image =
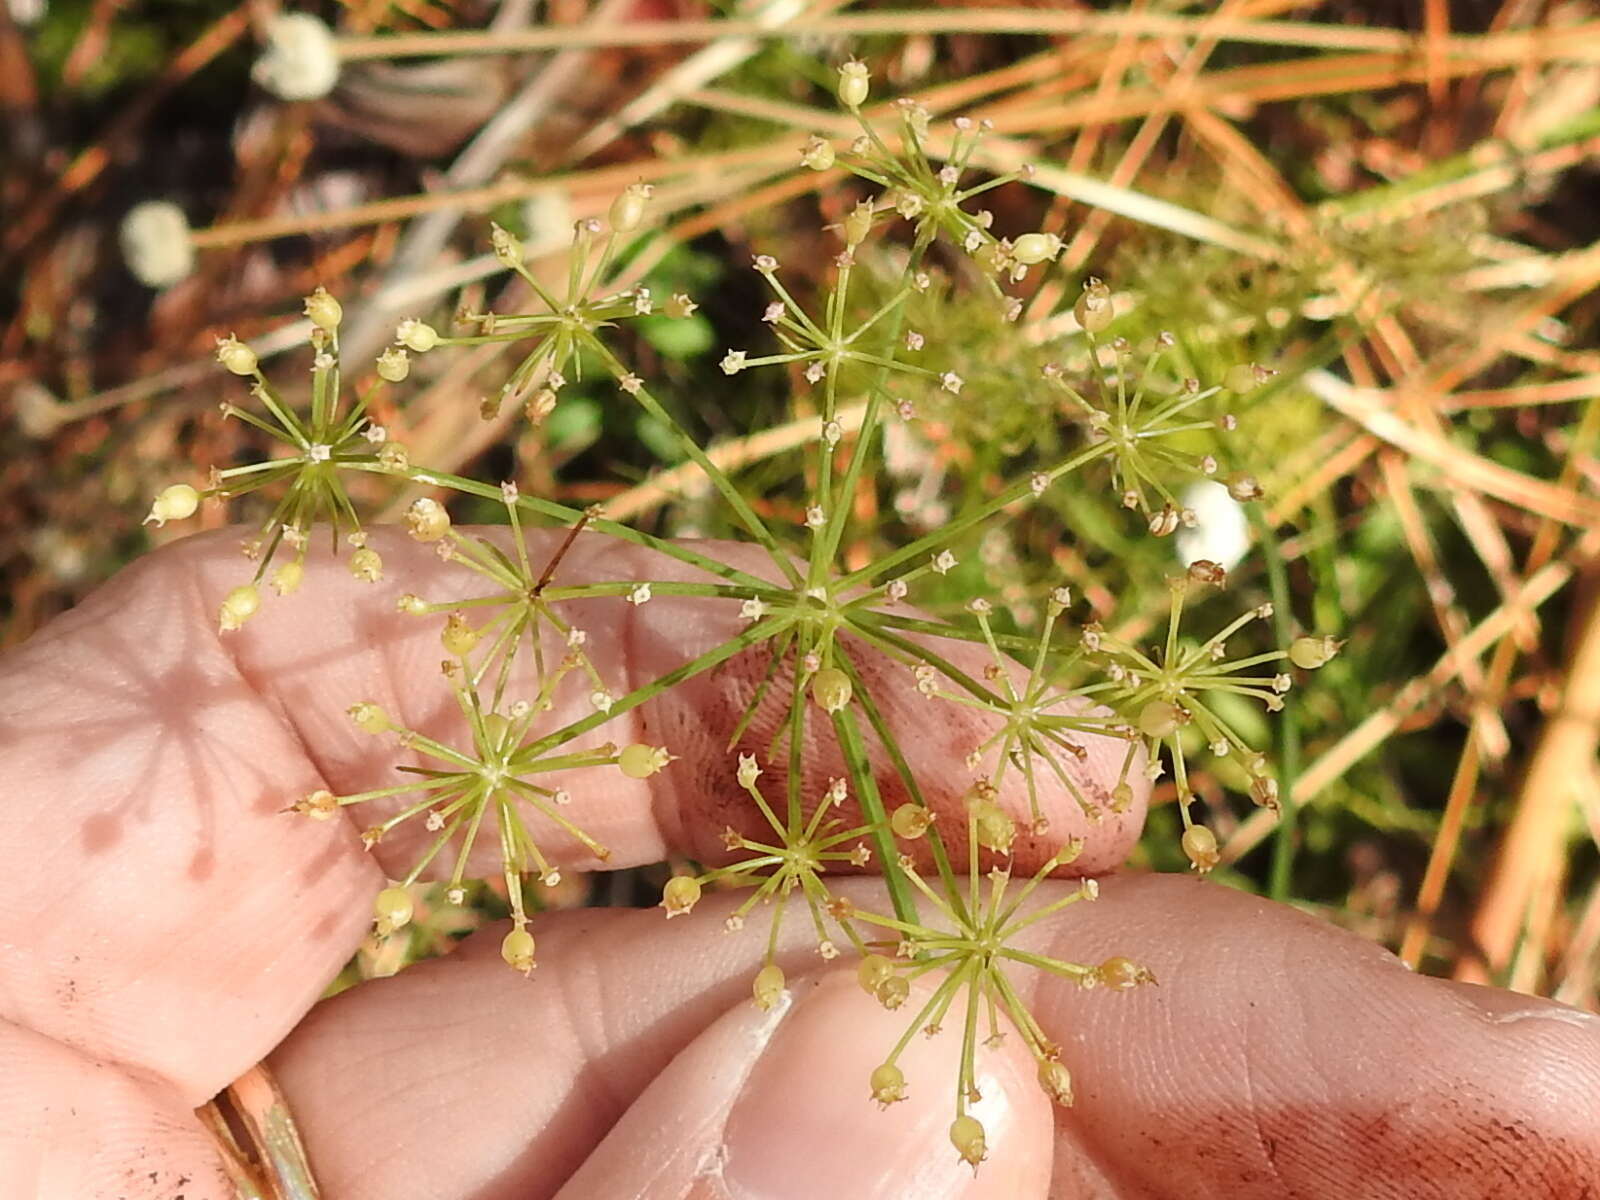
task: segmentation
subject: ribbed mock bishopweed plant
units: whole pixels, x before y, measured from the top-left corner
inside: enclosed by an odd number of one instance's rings
[[[974,1112],[977,1045],[1014,1027],[1038,1062],[1040,1086],[1060,1104],[1072,1102],[1071,1069],[1027,1006],[1016,972],[1036,969],[1087,987],[1124,990],[1153,982],[1149,970],[1122,956],[1086,966],[1031,951],[1019,935],[1099,891],[1092,879],[1065,891],[1040,889],[1083,845],[1050,822],[1045,790],[1067,794],[1090,823],[1129,807],[1138,771],[1154,778],[1171,757],[1191,862],[1203,870],[1217,863],[1216,841],[1189,816],[1191,736],[1242,766],[1257,801],[1273,802],[1273,775],[1209,697],[1232,692],[1278,708],[1289,678],[1268,664],[1319,667],[1338,647],[1326,637],[1230,659],[1226,642],[1265,610],[1252,609],[1198,645],[1179,630],[1187,589],[1224,583],[1222,569],[1199,563],[1174,586],[1165,646],[1146,652],[1094,624],[1063,639],[1072,597],[1064,585],[1049,590],[1038,630],[1018,633],[981,594],[952,603],[970,546],[1083,471],[1106,471],[1148,532],[1165,536],[1187,519],[1171,485],[1221,470],[1219,435],[1234,424],[1215,398],[1255,386],[1259,368],[1236,369],[1216,388],[1168,377],[1163,338],[1141,356],[1114,336],[1110,290],[1090,279],[1075,304],[1076,326],[1038,386],[1083,431],[1058,461],[1032,464],[1008,484],[987,481],[946,520],[861,562],[850,551],[873,534],[857,517],[888,496],[877,468],[890,430],[914,430],[919,412],[905,393],[961,396],[963,372],[908,321],[908,301],[951,264],[1013,321],[1023,309],[1012,289],[1061,250],[1054,233],[999,237],[974,200],[1013,176],[963,182],[985,129],[962,119],[937,136],[925,111],[904,103],[888,137],[861,115],[871,79],[854,60],[840,69],[838,95],[863,131],[846,153],[817,138],[801,149],[807,167],[845,166],[861,190],[838,229],[841,247],[817,300],[806,304],[773,255],[754,260],[772,299],[763,318],[774,345],[727,349],[719,364],[728,376],[760,369],[787,374],[816,430],[800,485],[755,498],[709,454],[612,343],[611,327],[655,308],[647,287],[606,290],[634,240],[649,236],[648,187],[629,187],[602,221],[580,222],[562,295],[548,288],[511,233],[495,228],[494,251],[540,303],[536,313],[467,313],[461,337],[407,319],[374,368],[381,381],[402,383],[415,356],[467,345],[528,343],[486,417],[513,403],[535,424],[551,416],[582,369],[601,373],[674,438],[763,557],[723,561],[715,543],[674,542],[523,490],[423,468],[366,418],[368,395],[341,412],[336,302],[320,290],[307,301],[314,353],[309,417],[298,417],[240,342],[223,340],[218,355],[226,369],[249,378],[266,415],[226,409],[290,448],[288,455],[217,472],[205,492],[180,483],[159,494],[150,521],[187,518],[202,500],[278,485],[284,492],[251,545],[256,577],[223,599],[221,626],[234,630],[260,606],[257,585],[281,545],[294,552],[271,579],[281,593],[295,590],[314,525],[356,542],[350,569],[375,580],[383,568],[362,538],[344,472],[377,473],[431,491],[406,512],[408,533],[460,568],[462,587],[433,600],[407,591],[400,609],[437,627],[462,733],[452,741],[402,726],[374,702],[352,696],[355,725],[421,759],[406,778],[342,795],[316,791],[292,806],[313,819],[372,804],[367,846],[413,821],[428,835],[412,868],[377,895],[378,931],[397,931],[411,918],[410,884],[442,876],[459,904],[475,846],[496,843],[513,921],[502,956],[524,973],[536,965],[521,877],[557,878],[556,861],[605,862],[608,850],[562,812],[584,772],[617,771],[639,780],[673,768],[674,747],[597,741],[610,721],[740,656],[758,676],[727,733],[728,773],[748,800],[718,862],[697,864],[667,881],[661,902],[668,918],[692,913],[706,891],[750,887],[728,926],[771,904],[765,952],[751,986],[756,1004],[771,1006],[786,987],[778,946],[787,900],[800,893],[823,960],[855,952],[863,985],[888,1008],[900,1007],[921,975],[939,982],[866,1085],[885,1107],[907,1091],[899,1059],[915,1030],[933,1031],[964,1000],[951,1143],[974,1166],[986,1156],[985,1133]],[[638,687],[605,678],[588,651],[583,615],[597,600],[641,606],[661,596],[687,597],[736,619],[737,632]],[[896,739],[887,687],[920,692],[973,735],[963,779],[924,779]],[[682,567],[675,579],[566,579],[558,568],[579,537],[624,539]],[[497,537],[457,530],[446,507],[450,494],[503,504],[510,527]],[[889,911],[863,908],[829,886],[829,873],[871,865],[882,873]],[[1122,764],[1116,786],[1089,795],[1072,769],[1097,746]],[[1013,888],[1011,856],[1021,828],[1041,865]],[[893,257],[902,277],[888,289],[866,274]],[[662,306],[667,317],[688,317],[696,305],[681,293]],[[1252,501],[1260,489],[1236,473],[1233,496]],[[530,525],[556,550],[532,553]],[[874,240],[897,237],[896,255],[877,254]]]

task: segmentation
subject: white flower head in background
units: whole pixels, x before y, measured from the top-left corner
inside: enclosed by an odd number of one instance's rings
[[[564,190],[549,189],[540,191],[525,199],[522,208],[522,216],[532,241],[539,244],[558,244],[571,236],[575,223],[575,215],[568,195]]]
[[[141,283],[154,288],[167,288],[189,275],[193,269],[195,257],[188,221],[180,208],[170,201],[146,201],[135,206],[125,215],[119,230],[120,247],[129,270]]]
[[[332,30],[317,17],[306,13],[283,13],[269,20],[266,27],[267,46],[252,68],[252,78],[263,88],[284,100],[295,101],[320,99],[332,91],[338,80],[340,64]]]
[[[1232,498],[1227,487],[1215,481],[1201,480],[1190,485],[1181,496],[1181,507],[1193,510],[1197,520],[1192,528],[1180,525],[1174,536],[1175,549],[1182,564],[1187,567],[1198,560],[1210,560],[1229,572],[1243,559],[1250,547],[1249,527],[1244,508]]]

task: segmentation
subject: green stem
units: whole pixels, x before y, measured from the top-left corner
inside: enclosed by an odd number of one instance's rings
[[[1275,756],[1277,760],[1280,814],[1274,842],[1268,894],[1275,900],[1286,901],[1289,897],[1296,834],[1297,814],[1293,793],[1300,768],[1300,733],[1298,725],[1298,702],[1293,690],[1284,697],[1284,707],[1274,725]],[[1294,636],[1287,572],[1275,535],[1260,504],[1254,503],[1249,506],[1249,515],[1262,549],[1274,614],[1274,629],[1280,647],[1288,645]]]
[[[872,827],[872,841],[883,870],[883,878],[895,913],[904,923],[917,924],[919,919],[915,903],[898,864],[898,851],[856,717],[850,708],[834,714],[833,723],[838,743],[853,774],[863,815]],[[862,681],[842,654],[840,658],[856,689],[862,688]]]

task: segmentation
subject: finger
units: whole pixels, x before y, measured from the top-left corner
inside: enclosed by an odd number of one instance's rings
[[[1097,904],[1075,906],[1041,924],[1033,948],[1088,963],[1123,953],[1154,969],[1160,985],[1117,994],[1032,975],[1033,1008],[1074,1074],[1077,1105],[1056,1112],[1055,1196],[1283,1198],[1484,1197],[1507,1195],[1504,1167],[1521,1172],[1531,1195],[1577,1196],[1600,1181],[1600,1136],[1591,1117],[1600,1064],[1600,1022],[1560,1006],[1467,992],[1411,975],[1380,949],[1293,911],[1218,887],[1162,876],[1106,881]],[[348,993],[317,1009],[274,1059],[330,1195],[410,1200],[461,1180],[460,1193],[478,1198],[549,1195],[572,1175],[659,1076],[665,1090],[694,1074],[692,1056],[676,1074],[671,1065],[710,1024],[749,1000],[749,981],[766,945],[762,930],[723,935],[715,919],[734,899],[708,896],[690,920],[666,923],[651,913],[594,910],[539,920],[541,967],[529,983],[499,965],[491,939],[474,938],[456,955]],[[818,959],[797,921],[780,939],[780,960],[794,977]],[[865,1089],[865,1076],[830,1080],[842,1108]],[[868,1131],[893,1129],[897,1108],[860,1117]],[[838,886],[863,905],[882,898],[867,881]],[[697,1096],[713,1108],[727,1099],[708,1078]],[[890,1019],[883,1052],[903,1026]],[[1036,902],[1060,895],[1047,883]],[[928,1083],[908,1070],[913,1090]]]
[[[409,726],[459,741],[462,720],[439,676],[438,624],[400,615],[394,604],[404,590],[446,599],[483,593],[476,577],[402,537],[375,530],[371,541],[388,562],[385,582],[364,585],[327,554],[313,554],[300,592],[266,602],[257,618],[224,640],[215,633],[217,600],[242,578],[233,534],[190,539],[138,564],[0,663],[0,743],[13,783],[0,807],[0,842],[10,849],[13,902],[0,911],[0,941],[27,951],[0,964],[0,1014],[101,1059],[125,1062],[170,1079],[190,1103],[200,1103],[257,1060],[292,1027],[359,942],[381,877],[407,870],[422,843],[398,837],[367,857],[349,824],[284,816],[284,808],[317,787],[346,793],[395,783],[396,745],[360,733],[344,714],[353,700],[377,700]],[[727,772],[695,760],[721,744],[759,665],[747,661],[704,676],[587,737],[683,743],[685,758],[647,783],[610,770],[572,773],[571,818],[612,850],[612,864],[657,861],[670,851],[705,855],[738,787]],[[667,662],[681,663],[742,627],[735,602],[661,598],[640,609],[617,598],[582,602],[597,666],[619,695]],[[935,718],[893,707],[908,749],[950,813],[959,809],[966,751],[982,724],[946,705]],[[581,538],[561,567],[566,579],[648,579],[684,574],[677,562],[602,538]],[[1131,846],[1143,805],[1091,827],[1059,788],[1044,798],[1060,815],[1059,836],[1083,830],[1088,864],[1109,865]],[[595,865],[590,853],[536,813],[532,830],[557,863]],[[554,723],[587,711],[583,692],[558,696]],[[908,671],[888,680],[886,707],[913,693]],[[553,540],[529,535],[536,560]],[[1085,783],[1106,790],[1091,759]],[[492,854],[473,866],[493,873]]]
[[[398,535],[373,534],[387,565],[383,583],[357,583],[339,564],[322,560],[295,597],[268,605],[234,641],[242,670],[282,707],[334,791],[354,792],[394,781],[395,737],[371,738],[354,727],[345,712],[354,699],[371,699],[408,727],[457,746],[466,735],[465,721],[440,675],[440,619],[422,620],[396,612],[396,599],[408,592],[442,604],[491,593],[481,578]],[[768,669],[765,649],[733,658],[563,748],[638,741],[667,747],[678,760],[645,782],[610,771],[575,771],[541,781],[571,793],[569,816],[611,853],[602,864],[542,813],[526,814],[535,841],[556,864],[588,869],[659,861],[672,850],[709,863],[727,857],[721,834],[729,825],[765,840],[770,834],[735,775],[729,737]],[[661,596],[640,605],[612,596],[565,602],[561,614],[586,634],[584,648],[605,691],[618,698],[726,643],[746,627],[738,600]],[[1050,827],[1044,834],[1021,833],[1013,853],[1028,868],[1052,856],[1069,837],[1085,841],[1073,871],[1097,874],[1121,864],[1141,830],[1149,789],[1138,758],[1129,779],[1135,794],[1124,812],[1111,812],[1110,791],[1124,772],[1127,743],[1103,736],[1081,736],[1060,764],[1068,783],[1041,767],[1037,799]],[[926,801],[948,827],[964,829],[966,795],[976,775],[966,761],[999,727],[998,718],[919,693],[911,669],[858,646],[855,657],[864,682],[916,771]],[[669,556],[599,535],[581,535],[563,549],[551,579],[558,586],[602,581],[711,583],[711,575]],[[783,794],[785,752],[767,753],[788,704],[784,666],[737,747],[758,754],[775,796]],[[385,836],[374,855],[391,875],[401,876],[436,837],[414,820]],[[593,715],[592,682],[575,674],[552,696],[553,708],[535,729],[541,734]],[[831,734],[808,739],[805,774],[808,807],[833,778],[848,774]],[[776,573],[758,548],[730,543],[704,543],[702,551],[754,575]],[[959,642],[940,651],[969,674],[980,677],[991,656],[985,647]],[[557,530],[527,534],[528,555],[535,568],[554,557],[566,534]],[[211,591],[221,591],[238,570],[233,556],[216,553],[201,566]],[[508,696],[529,698],[538,692],[532,652],[521,653]],[[351,819],[367,827],[415,802],[412,796],[366,804]],[[876,771],[890,809],[910,799],[881,752]],[[1018,820],[1027,816],[1030,801],[1014,769],[1000,798]],[[498,874],[497,843],[487,837],[469,863],[472,875]],[[546,664],[558,663],[568,646],[548,627],[541,648]],[[1074,791],[1097,810],[1091,820]],[[402,756],[400,761],[439,766],[422,758]],[[480,624],[488,610],[472,610]]]
[[[874,1111],[866,1083],[903,1030],[904,1020],[885,1010],[860,988],[852,971],[838,969],[797,981],[780,1017],[741,1000],[682,1051],[650,1083],[561,1191],[562,1197],[695,1197],[706,1200],[831,1196],[878,1200],[1043,1196],[1049,1179],[1051,1119],[1048,1101],[1036,1086],[1031,1060],[1016,1041],[978,1055],[976,1083],[982,1097],[969,1110],[985,1127],[989,1160],[976,1173],[953,1152],[950,1131],[959,1057],[955,1036],[914,1040],[896,1064],[917,1085],[885,1115]],[[926,976],[907,1002],[920,1006],[934,991]],[[954,1010],[948,1024],[958,1029],[962,1012]]]
[[[791,1001],[777,1018],[755,1009],[749,984],[766,946],[765,931],[724,932],[719,918],[733,905],[728,897],[704,900],[709,915],[669,923],[657,913],[594,909],[537,918],[540,968],[526,980],[499,962],[493,933],[473,937],[457,953],[349,992],[317,1008],[271,1059],[326,1193],[349,1200],[414,1200],[443,1194],[533,1200],[568,1186],[568,1196],[681,1195],[693,1183],[703,1196],[782,1195],[785,1179],[807,1196],[1041,1196],[1049,1173],[1049,1107],[1017,1038],[979,1059],[980,1116],[991,1146],[976,1189],[949,1140],[961,1024],[954,1012],[936,1037],[916,1036],[901,1060],[909,1097],[884,1111],[872,1102],[868,1078],[912,1020],[912,1012],[887,1013],[860,990],[851,971],[830,970],[821,985],[805,974],[823,966],[801,922],[787,921],[778,956],[791,976]]]
[[[165,1082],[139,1079],[107,1063],[97,1062],[29,1030],[0,1021],[0,1165],[0,1189],[5,1196],[41,1200],[99,1200],[102,1196],[129,1200],[231,1200],[235,1196],[210,1141],[194,1115]]]
[[[1435,1197],[1458,1200],[1514,1194],[1577,1196],[1600,1190],[1600,1127],[1593,1098],[1600,1093],[1600,1019],[1554,1003],[1418,977],[1377,947],[1305,915],[1209,883],[1162,876],[1106,880],[1100,901],[1051,926],[1048,951],[1091,962],[1120,952],[1152,969],[1160,984],[1113,997],[1045,986],[1038,994],[1037,1016],[1060,1040],[1075,1077],[1078,1104],[1061,1117],[1057,1177],[1108,1180],[1114,1194],[1199,1197]]]

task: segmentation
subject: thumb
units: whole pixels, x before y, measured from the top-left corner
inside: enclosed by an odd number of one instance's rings
[[[888,1013],[859,987],[852,971],[836,970],[798,980],[770,1012],[744,1000],[703,1031],[658,1074],[566,1185],[559,1196],[695,1197],[699,1200],[758,1200],[815,1196],[956,1198],[1044,1196],[1050,1181],[1053,1123],[1049,1102],[1035,1081],[1032,1061],[1016,1035],[977,1054],[977,1101],[967,1108],[984,1126],[989,1159],[976,1174],[958,1155],[950,1139],[963,1019],[958,1004],[936,1036],[916,1035],[896,1061],[906,1080],[905,1098],[885,1112],[873,1101],[867,1081],[904,1029],[904,1013]],[[926,976],[915,984],[908,1009],[926,1001],[936,985]]]

